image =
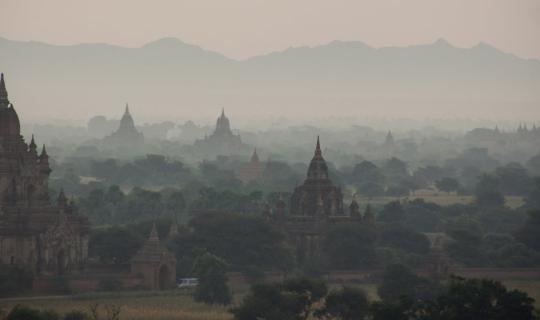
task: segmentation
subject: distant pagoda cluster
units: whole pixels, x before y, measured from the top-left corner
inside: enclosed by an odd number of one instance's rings
[[[130,113],[128,104],[126,104],[125,111],[120,121],[118,129],[110,135],[105,137],[103,140],[104,144],[115,146],[126,146],[131,148],[142,145],[144,142],[144,138],[143,134],[136,129],[134,121]]]
[[[55,204],[49,200],[48,178],[51,171],[45,145],[39,155],[34,137],[28,145],[21,136],[19,119],[14,107],[9,101],[3,74],[0,80],[0,263],[24,267],[36,274],[61,274],[71,272],[82,268],[87,260],[89,225],[87,218],[78,214],[76,206],[67,199],[63,191],[61,191]]]

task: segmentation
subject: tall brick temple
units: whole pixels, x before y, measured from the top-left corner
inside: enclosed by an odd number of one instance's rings
[[[322,153],[319,138],[317,140],[314,155],[309,165],[306,178],[303,184],[296,187],[291,197],[288,213],[285,213],[285,204],[283,200],[278,201],[272,218],[285,232],[291,243],[295,244],[298,256],[302,260],[313,258],[317,258],[320,252],[320,243],[321,237],[329,226],[338,223],[348,223],[355,222],[360,223],[363,219],[359,210],[359,206],[354,196],[348,210],[344,211],[342,189],[334,185],[329,176],[328,167]]]
[[[0,263],[27,268],[36,274],[63,274],[82,269],[87,259],[88,247],[89,222],[86,217],[79,215],[74,204],[68,200],[62,190],[55,202],[49,199],[48,181],[50,172],[49,159],[44,144],[39,154],[34,138],[27,144],[21,134],[19,118],[13,104],[9,102],[3,73],[0,80]]]

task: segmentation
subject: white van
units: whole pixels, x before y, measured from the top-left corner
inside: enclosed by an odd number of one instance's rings
[[[194,287],[198,285],[198,278],[181,278],[177,283],[177,287],[180,288],[185,288]]]

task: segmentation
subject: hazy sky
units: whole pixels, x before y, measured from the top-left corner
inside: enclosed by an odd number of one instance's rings
[[[483,42],[523,57],[540,59],[540,0],[261,0],[146,0],[0,0],[0,36],[15,40],[34,40],[57,44],[68,44],[98,42],[130,46],[138,46],[162,37],[175,37],[187,42],[239,59],[283,49],[291,46],[316,45],[336,40],[359,40],[376,47],[428,43],[443,37],[456,46],[468,47]]]

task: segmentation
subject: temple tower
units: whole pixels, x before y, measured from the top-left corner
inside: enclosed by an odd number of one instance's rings
[[[62,274],[76,271],[83,268],[87,258],[89,224],[86,217],[78,215],[73,205],[68,203],[65,194],[61,192],[56,204],[51,203],[49,196],[48,181],[50,173],[49,157],[44,144],[39,155],[33,135],[30,143],[26,144],[20,133],[20,125],[17,113],[8,98],[4,76],[0,76],[0,263],[14,265],[27,268],[37,274]]]
[[[162,290],[175,288],[176,282],[176,260],[174,256],[160,241],[155,223],[154,223],[148,238],[143,246],[131,260],[131,273],[135,275],[142,276],[144,280],[143,282],[145,287],[152,290]]]
[[[290,213],[293,216],[315,216],[317,212],[321,217],[340,216],[344,216],[343,205],[343,196],[340,188],[335,186],[329,178],[328,167],[322,155],[319,138],[318,137],[313,157],[309,165],[306,179],[302,185],[295,188],[294,192],[291,198]]]

